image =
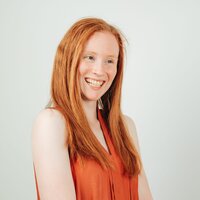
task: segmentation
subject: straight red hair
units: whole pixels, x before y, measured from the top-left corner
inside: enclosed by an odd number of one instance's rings
[[[112,167],[109,158],[103,150],[90,128],[89,124],[81,104],[81,92],[79,83],[78,64],[86,42],[87,42],[91,35],[97,32],[109,32],[115,36],[119,46],[119,54],[117,66],[117,74],[109,90],[101,97],[104,107],[102,113],[110,131],[111,136],[114,146],[124,165],[124,172],[131,176],[138,175],[142,166],[140,157],[135,147],[130,138],[128,130],[123,119],[123,115],[121,111],[121,92],[123,75],[124,61],[124,43],[122,34],[117,28],[98,18],[85,18],[78,21],[70,28],[61,41],[57,49],[55,57],[51,82],[51,98],[47,106],[52,109],[52,105],[62,113],[66,121],[66,128],[68,136],[66,143],[68,146],[70,157],[72,160],[77,158],[77,156],[90,158],[95,160],[103,167]]]

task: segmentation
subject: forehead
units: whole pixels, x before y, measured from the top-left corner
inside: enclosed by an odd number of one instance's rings
[[[89,51],[94,52],[97,54],[108,55],[112,55],[117,57],[119,53],[119,47],[118,42],[114,35],[109,32],[95,32],[88,40],[85,44],[84,49],[83,51],[85,52]]]

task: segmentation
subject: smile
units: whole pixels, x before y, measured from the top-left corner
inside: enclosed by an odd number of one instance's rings
[[[98,80],[91,79],[89,78],[85,78],[85,81],[90,85],[96,87],[101,87],[104,83],[106,81]]]

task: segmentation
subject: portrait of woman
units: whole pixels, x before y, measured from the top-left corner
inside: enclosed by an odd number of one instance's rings
[[[47,106],[39,112],[34,122],[32,132],[32,143],[33,163],[37,195],[38,200],[139,200],[151,200],[153,199],[145,172],[140,153],[136,129],[134,121],[129,117],[123,114],[121,110],[121,98],[124,66],[125,48],[125,38],[119,29],[102,19],[101,18],[83,18],[75,22],[66,33],[58,46],[55,57],[51,81],[51,97]]]

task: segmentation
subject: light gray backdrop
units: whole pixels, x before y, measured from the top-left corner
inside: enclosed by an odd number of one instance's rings
[[[31,131],[32,123],[37,113],[44,107],[48,100],[51,73],[55,52],[58,44],[68,28],[79,18],[88,16],[101,17],[121,28],[129,42],[127,49],[127,61],[125,71],[123,90],[123,112],[132,117],[136,124],[143,161],[154,199],[159,200],[193,200],[200,199],[199,187],[200,171],[199,149],[200,131],[199,125],[200,111],[199,103],[200,99],[199,89],[200,61],[199,57],[200,47],[200,36],[199,19],[200,2],[196,0],[162,0],[127,1],[106,0],[96,1],[92,0],[76,1],[58,0],[51,1],[31,0],[20,0],[16,1],[0,0],[0,86],[1,90],[0,101],[0,200],[34,200],[36,196],[32,164],[31,143]]]

